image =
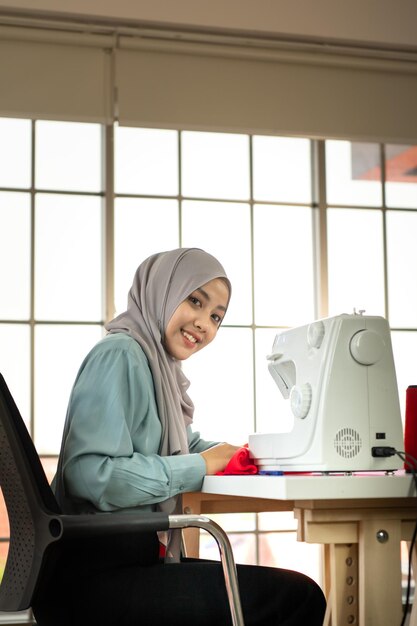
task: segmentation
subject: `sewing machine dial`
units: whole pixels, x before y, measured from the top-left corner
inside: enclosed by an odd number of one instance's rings
[[[293,386],[290,393],[290,402],[292,411],[294,416],[298,418],[302,419],[306,417],[309,411],[311,405],[312,397],[312,389],[310,383],[305,383],[305,384]]]
[[[325,331],[324,323],[320,320],[309,324],[307,332],[307,341],[309,346],[313,348],[320,348],[324,337]]]

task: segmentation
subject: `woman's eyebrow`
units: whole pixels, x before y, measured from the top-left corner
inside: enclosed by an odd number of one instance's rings
[[[207,301],[211,302],[211,299],[209,295],[205,290],[201,288],[197,288],[196,291],[203,295]],[[226,307],[225,307],[222,305],[218,305],[215,307],[226,312]]]

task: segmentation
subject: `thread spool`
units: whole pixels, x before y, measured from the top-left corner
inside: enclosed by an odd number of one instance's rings
[[[417,461],[413,461],[417,458],[417,385],[412,385],[407,388],[406,393],[405,416],[404,443],[404,449],[406,454],[411,456],[410,457],[406,457],[407,463],[403,464],[406,471],[410,472],[410,465],[412,465],[413,469],[417,470]]]

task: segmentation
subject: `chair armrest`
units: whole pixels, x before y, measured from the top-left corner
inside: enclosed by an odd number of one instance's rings
[[[109,513],[77,514],[71,515],[61,514],[50,519],[50,528],[53,535],[57,538],[64,536],[100,536],[113,534],[116,532],[124,533],[155,532],[169,529],[169,520],[167,514],[158,512],[143,514],[131,512],[121,513],[113,512]]]

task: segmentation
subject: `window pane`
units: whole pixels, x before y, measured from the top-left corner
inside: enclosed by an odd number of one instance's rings
[[[31,124],[30,120],[26,120],[7,118],[0,118],[0,187],[21,188],[28,188],[31,184]]]
[[[280,391],[268,369],[267,355],[271,353],[272,348],[275,337],[280,329],[257,329],[255,333],[256,375],[256,431],[266,433],[270,432],[274,433],[291,431],[294,424],[294,419],[288,399],[284,399]]]
[[[115,188],[117,193],[145,194],[154,195],[178,195],[178,132],[171,130],[162,130],[135,128],[128,128],[115,126]]]
[[[40,194],[36,196],[35,288],[35,314],[37,319],[48,320],[102,320],[102,263],[101,244],[102,212],[101,199],[97,197]]]
[[[44,457],[40,459],[46,476],[49,483],[51,483],[56,473],[58,461],[58,457]]]
[[[31,256],[31,235],[30,228],[31,222],[30,197],[27,193],[0,192],[0,318],[5,319],[28,319],[30,315],[30,278]]]
[[[0,488],[0,538],[8,538],[10,535],[10,530],[8,516],[6,507],[3,495]],[[0,579],[2,575],[8,550],[8,542],[0,542]]]
[[[5,542],[0,542],[0,575],[1,579],[3,577],[4,569],[6,564],[9,546],[9,542],[7,541]],[[6,520],[8,519],[6,514]]]
[[[310,141],[306,139],[259,136],[253,136],[253,164],[254,198],[259,201],[275,201],[297,203],[311,203],[311,178]]]
[[[182,211],[182,244],[187,247],[199,247],[214,255],[223,265],[232,283],[232,297],[225,321],[226,324],[250,324],[252,319],[251,294],[251,266],[250,209],[248,204],[236,203],[206,202],[198,202],[184,201]],[[231,236],[234,242],[231,245]]]
[[[196,407],[194,425],[194,429],[201,432],[202,438],[215,441],[227,441],[236,445],[242,445],[247,442],[248,434],[253,431],[253,391],[252,352],[252,333],[250,329],[240,329],[221,327],[214,342],[184,362],[183,367],[185,373],[191,382],[189,393]]]
[[[243,531],[250,532],[256,530],[256,513],[232,513],[214,514],[210,513],[210,518],[221,526],[226,532],[233,531]]]
[[[410,213],[402,211],[387,211],[388,284],[389,306],[389,315],[391,326],[402,327],[417,327],[417,298],[416,279],[417,257],[417,213]]]
[[[98,192],[102,190],[101,171],[101,126],[97,124],[48,121],[37,121],[36,126],[36,187],[42,189]]]
[[[37,325],[35,335],[35,382],[36,386],[35,403],[35,444],[39,454],[55,454],[59,452],[69,396],[78,370],[85,356],[102,335],[102,328],[98,325],[85,326],[45,325]]]
[[[327,203],[332,204],[370,206],[382,206],[382,192],[380,162],[380,149],[378,144],[358,143],[353,143],[346,141],[326,141],[326,168],[327,190]]]
[[[343,313],[352,313],[354,309],[365,310],[368,315],[385,315],[384,294],[384,277],[382,215],[381,211],[339,209],[329,209],[327,218],[328,234],[329,292],[329,315],[337,315]]]
[[[296,530],[298,525],[296,520],[292,511],[284,511],[280,512],[266,512],[258,514],[258,524],[259,530],[269,530],[273,531],[282,530]]]
[[[179,225],[178,202],[173,200],[118,198],[115,202],[115,301],[116,311],[120,313],[126,309],[128,291],[132,284],[134,273],[141,262],[151,254],[179,247]]]
[[[406,391],[409,385],[417,385],[417,372],[416,365],[417,343],[417,331],[392,331],[391,336],[397,379],[402,417],[405,418],[405,407]]]
[[[29,325],[23,324],[0,324],[0,370],[20,412],[27,426],[29,427],[30,421],[30,371],[29,367],[30,361],[30,330]]]
[[[238,534],[228,533],[232,548],[235,562],[241,564],[256,564],[256,535],[247,533]],[[220,560],[218,545],[212,535],[205,532],[201,532],[200,549],[200,558],[218,561]]]
[[[304,542],[297,542],[296,533],[282,533],[267,533],[259,535],[259,561],[261,565],[295,570],[305,574],[314,580],[321,585],[321,546],[316,544],[311,544]]]
[[[405,208],[417,208],[417,146],[391,145],[387,145],[385,154],[386,162],[386,202],[387,206]]]
[[[254,205],[254,233],[255,301],[255,321],[257,325],[280,325],[291,326],[309,322],[314,316],[313,242],[311,209],[302,207],[285,207]]]
[[[224,199],[247,200],[250,194],[249,175],[249,137],[244,135],[217,133],[189,132],[182,132],[182,192],[184,196],[191,196],[199,198],[215,198]]]

